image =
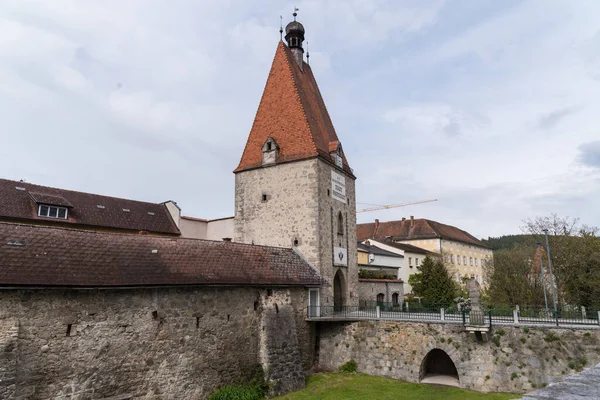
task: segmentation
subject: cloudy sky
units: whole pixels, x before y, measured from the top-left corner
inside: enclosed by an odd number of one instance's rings
[[[66,0],[3,0],[0,4],[0,177],[51,186],[155,202],[174,199],[188,216],[215,218],[233,215],[233,170],[238,164],[262,91],[279,38],[279,15],[289,22],[294,4],[299,8],[299,19],[306,27],[312,67],[349,160],[357,176],[357,202],[387,204],[434,198],[439,202],[359,215],[359,222],[398,219],[409,214],[455,225],[481,237],[519,232],[525,218],[552,213],[579,218],[586,224],[600,225],[600,0],[529,1],[495,0],[341,0],[337,1],[151,0],[104,1]]]

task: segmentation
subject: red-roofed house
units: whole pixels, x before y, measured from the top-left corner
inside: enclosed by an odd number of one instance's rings
[[[449,271],[460,281],[463,277],[474,277],[478,282],[483,283],[483,264],[486,259],[493,257],[493,251],[472,235],[465,231],[453,226],[426,219],[415,219],[412,215],[409,219],[405,219],[394,221],[381,222],[377,220],[373,223],[357,224],[357,234],[358,240],[375,239],[385,239],[418,247],[440,255]]]

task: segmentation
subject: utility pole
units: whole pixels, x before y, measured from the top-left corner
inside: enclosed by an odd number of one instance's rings
[[[541,249],[542,245],[540,241],[537,244],[537,251],[539,255],[540,263],[540,267],[542,279],[543,292],[544,296],[545,303],[546,315],[548,315],[548,304],[546,288],[546,283],[544,270],[543,266]]]
[[[558,318],[557,304],[555,286],[555,281],[552,268],[550,251],[548,237],[548,229],[543,229],[544,235],[545,233],[546,247],[547,255],[550,274],[551,283],[553,298],[554,308],[555,318],[559,319]]]

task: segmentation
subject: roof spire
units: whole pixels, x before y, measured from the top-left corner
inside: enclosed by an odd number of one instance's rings
[[[283,35],[283,28],[282,19],[282,15],[280,15],[280,31],[279,29],[280,35],[280,40],[284,39],[283,38],[282,33]]]
[[[309,50],[308,46],[309,42],[307,40],[306,43],[306,52],[307,64],[309,64],[309,59],[310,55],[309,54]]]
[[[294,11],[293,13],[294,21],[296,21],[297,14],[297,10],[298,12],[299,10],[295,5],[294,7]]]

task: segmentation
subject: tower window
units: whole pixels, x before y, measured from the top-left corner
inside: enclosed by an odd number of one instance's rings
[[[338,235],[343,235],[344,233],[344,225],[343,216],[341,212],[339,212],[338,215],[338,222],[337,231]]]
[[[268,198],[268,195],[264,193],[261,196],[261,201],[263,202],[267,202]]]

